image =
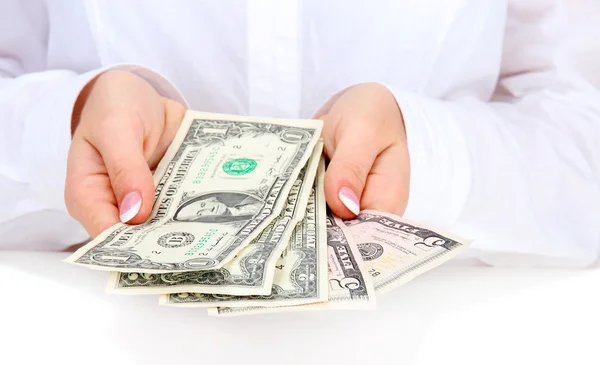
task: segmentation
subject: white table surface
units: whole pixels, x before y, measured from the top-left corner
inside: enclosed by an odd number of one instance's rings
[[[462,266],[451,262],[420,277],[380,299],[376,311],[308,312],[225,318],[208,317],[204,309],[158,307],[156,296],[109,296],[104,291],[107,274],[63,263],[66,253],[0,252],[0,291],[2,298],[0,314],[0,364],[218,364],[383,364],[600,364],[600,313],[600,271],[505,269]]]

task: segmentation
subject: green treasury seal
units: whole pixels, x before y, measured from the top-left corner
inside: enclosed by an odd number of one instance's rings
[[[234,176],[239,176],[247,174],[251,172],[255,169],[257,165],[256,161],[252,159],[242,158],[230,160],[223,165],[223,171],[228,174]]]

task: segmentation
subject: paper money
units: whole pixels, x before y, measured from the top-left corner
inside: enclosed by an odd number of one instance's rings
[[[149,294],[180,293],[185,291],[232,295],[270,294],[274,275],[276,261],[289,242],[293,229],[304,216],[321,157],[323,145],[320,141],[315,148],[312,157],[301,171],[286,199],[286,204],[280,215],[249,245],[242,250],[235,258],[220,269],[189,272],[178,272],[157,274],[153,273],[126,273],[114,272],[110,275],[107,286],[107,292],[119,294]]]
[[[395,215],[369,210],[365,210],[356,218],[345,222],[359,248],[363,260],[368,267],[368,272],[373,282],[377,296],[403,285],[419,275],[449,260],[469,245],[470,241],[456,237],[444,232],[406,221]]]
[[[116,224],[70,256],[66,261],[99,270],[139,273],[161,273],[205,270],[221,268],[262,232],[281,211],[294,182],[313,151],[321,133],[322,120],[286,120],[213,114],[188,111],[174,140],[153,175],[156,188],[153,210],[150,217],[145,223],[135,226]]]
[[[233,307],[299,305],[327,301],[328,297],[327,282],[328,278],[327,261],[327,235],[325,219],[326,211],[326,206],[323,183],[325,170],[324,159],[321,159],[319,168],[306,209],[306,213],[303,219],[295,228],[287,247],[275,265],[276,269],[271,291],[269,295],[239,296],[232,296],[189,292],[173,294],[161,295],[159,303],[163,305],[186,307],[203,307],[226,306]]]
[[[328,213],[327,218],[328,272],[329,289],[327,302],[304,305],[272,307],[220,307],[208,308],[209,315],[216,316],[234,316],[278,312],[312,310],[345,309],[373,309],[375,305],[375,291],[373,285],[361,258],[358,250],[349,231],[345,226],[341,219]]]

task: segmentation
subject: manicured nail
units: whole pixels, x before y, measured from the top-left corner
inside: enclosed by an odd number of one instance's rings
[[[347,187],[342,187],[339,192],[338,195],[343,204],[352,212],[357,216],[360,212],[360,207],[359,200],[357,196],[353,190]]]
[[[120,220],[124,223],[128,222],[137,215],[139,211],[141,206],[142,200],[140,193],[136,191],[134,191],[126,194],[123,199],[120,206]]]

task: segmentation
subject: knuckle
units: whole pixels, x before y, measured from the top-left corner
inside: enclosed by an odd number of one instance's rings
[[[186,108],[181,104],[175,101],[169,99],[165,99],[164,104],[165,102],[165,115],[164,122],[168,128],[165,129],[176,131],[179,127],[181,123],[184,118],[186,112]]]
[[[168,111],[172,111],[175,113],[184,113],[186,109],[182,104],[172,99],[167,98],[163,97],[162,99],[164,104],[165,109]]]
[[[350,179],[361,185],[364,185],[367,176],[369,171],[367,167],[356,162],[348,161],[342,168],[343,171],[348,177]]]
[[[112,168],[112,171],[110,172],[111,178],[111,183],[114,189],[121,189],[125,187],[129,179],[129,169],[124,164],[118,163]]]
[[[64,196],[65,206],[69,214],[74,217],[76,213],[74,207],[74,201],[75,203],[74,195],[71,188],[67,186],[66,188],[65,186]]]
[[[92,135],[97,138],[111,138],[114,133],[118,133],[124,129],[130,128],[141,120],[134,110],[126,109],[115,110],[107,111],[105,115],[99,116],[91,128]]]
[[[65,182],[64,197],[66,201],[66,202],[69,206],[73,201],[75,197],[76,193],[77,184],[73,177],[69,175],[67,175]]]
[[[110,226],[102,219],[100,215],[96,214],[91,214],[88,218],[87,223],[86,221],[84,225],[86,230],[94,237],[101,233],[103,231]]]
[[[65,186],[64,196],[65,204],[68,213],[73,217],[77,219],[81,217],[82,210],[81,207],[86,201],[86,194],[84,194],[81,188],[81,184],[71,179],[67,179]]]

